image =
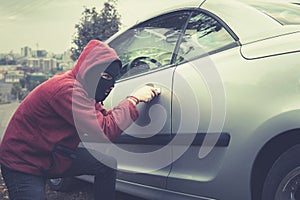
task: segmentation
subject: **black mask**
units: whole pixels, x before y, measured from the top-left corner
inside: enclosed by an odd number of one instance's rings
[[[106,92],[106,90],[111,89],[109,88],[114,87],[115,81],[114,79],[110,80],[105,79],[101,77],[98,83],[95,94],[95,99],[97,103],[100,102],[104,101],[109,94],[110,93],[105,94]]]
[[[106,66],[103,66],[95,67],[89,70],[86,75],[86,90],[88,93],[89,97],[94,98],[97,103],[105,100],[109,93],[105,94],[107,89],[108,90],[112,87],[114,87],[115,81],[115,79],[119,73],[122,65],[120,61],[118,60],[117,60],[108,65],[104,71],[110,75],[111,75],[112,79],[110,80],[101,77],[101,69]]]

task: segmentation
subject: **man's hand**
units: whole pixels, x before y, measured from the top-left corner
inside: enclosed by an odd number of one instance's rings
[[[145,102],[145,103],[149,102],[155,97],[159,95],[160,93],[159,89],[157,89],[151,86],[147,85],[145,86],[144,86],[133,93],[132,96],[136,97],[140,102]]]

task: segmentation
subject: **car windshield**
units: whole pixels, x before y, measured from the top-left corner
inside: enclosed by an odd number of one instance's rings
[[[300,25],[300,3],[290,3],[282,4],[263,2],[251,2],[250,5],[267,15],[271,17],[283,25]]]

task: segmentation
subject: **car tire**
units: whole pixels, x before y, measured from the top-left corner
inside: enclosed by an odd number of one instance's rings
[[[71,191],[76,181],[75,182],[74,178],[57,178],[53,179],[49,179],[47,182],[48,185],[51,190],[59,191],[62,192],[66,192]]]
[[[261,200],[299,200],[300,198],[300,144],[298,144],[289,149],[279,156],[279,157],[274,163],[268,173],[264,182],[262,196]]]

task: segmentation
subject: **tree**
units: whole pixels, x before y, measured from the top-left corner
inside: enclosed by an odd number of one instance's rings
[[[97,39],[101,41],[104,41],[114,34],[119,30],[121,24],[120,20],[120,16],[117,11],[115,5],[116,7],[116,0],[108,0],[104,3],[104,7],[99,14],[95,7],[91,8],[87,8],[85,7],[81,18],[79,23],[75,25],[76,32],[72,42],[76,46],[71,48],[72,53],[71,57],[74,61],[77,60],[80,54],[89,41],[93,39]]]

